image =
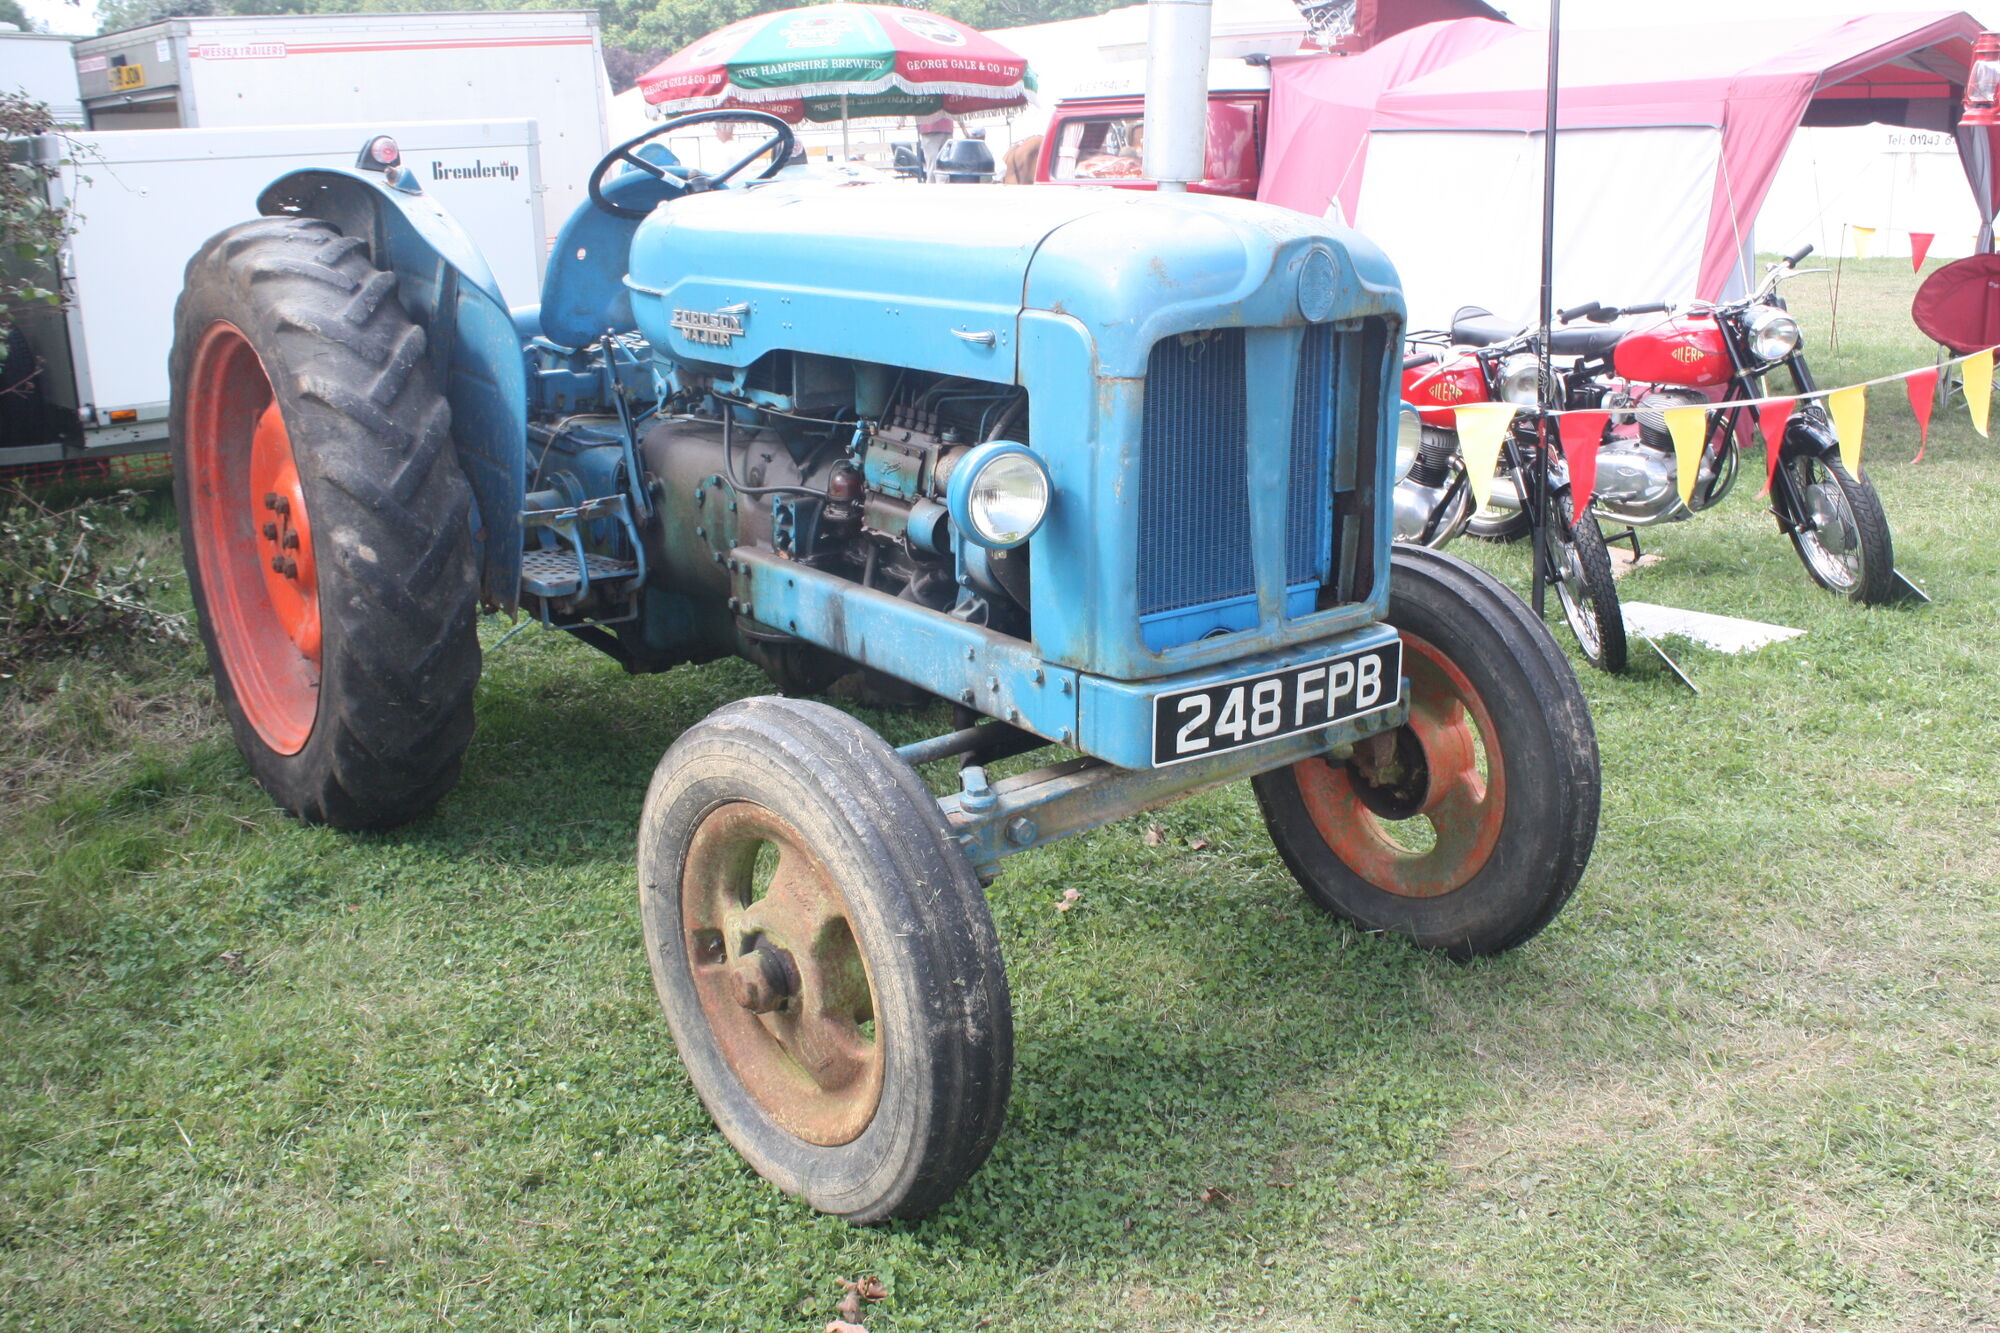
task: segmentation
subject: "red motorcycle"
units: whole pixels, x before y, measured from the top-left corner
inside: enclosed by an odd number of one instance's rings
[[[1567,375],[1564,406],[1612,412],[1597,459],[1594,506],[1610,521],[1636,528],[1685,519],[1720,502],[1737,480],[1753,407],[1712,408],[1690,498],[1685,504],[1678,495],[1675,452],[1664,414],[1671,409],[1815,391],[1798,326],[1775,289],[1813,249],[1810,245],[1772,265],[1755,293],[1731,303],[1697,303],[1676,314],[1666,305],[1582,308],[1564,314],[1603,323],[1653,311],[1669,317],[1645,325],[1597,330],[1610,341],[1580,358]],[[1891,532],[1878,495],[1865,475],[1851,476],[1841,462],[1836,431],[1822,401],[1800,402],[1784,429],[1770,495],[1770,509],[1814,581],[1829,590],[1870,606],[1893,601],[1897,593]],[[1782,369],[1791,389],[1767,387],[1769,377]]]
[[[1449,334],[1418,335],[1404,365],[1405,428],[1399,439],[1394,510],[1396,540],[1440,548],[1467,530],[1479,535],[1519,535],[1479,531],[1483,523],[1513,523],[1526,532],[1530,512],[1545,515],[1544,577],[1555,589],[1567,622],[1588,660],[1605,671],[1622,671],[1627,661],[1626,637],[1608,551],[1596,518],[1588,511],[1576,520],[1567,468],[1559,451],[1550,452],[1546,498],[1539,507],[1532,504],[1540,479],[1538,427],[1532,416],[1517,417],[1505,439],[1488,509],[1477,511],[1459,446],[1455,410],[1476,404],[1502,402],[1533,408],[1541,403],[1533,333],[1502,326],[1483,310],[1460,311]],[[1608,345],[1603,329],[1559,329],[1550,337],[1553,356],[1572,358]],[[1554,365],[1559,391],[1567,393],[1568,366]]]

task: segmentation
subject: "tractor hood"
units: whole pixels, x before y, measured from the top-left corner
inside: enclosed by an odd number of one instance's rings
[[[1168,330],[1241,323],[1300,324],[1298,272],[1308,248],[1331,252],[1337,288],[1310,316],[1316,319],[1402,311],[1392,268],[1360,237],[1301,214],[1231,199],[1107,189],[856,183],[800,180],[697,195],[664,204],[642,223],[632,244],[627,278],[639,327],[659,356],[687,366],[744,367],[777,348],[1015,383],[1022,310],[1048,311],[1083,323],[1099,353],[1099,375],[1142,375],[1148,347]]]

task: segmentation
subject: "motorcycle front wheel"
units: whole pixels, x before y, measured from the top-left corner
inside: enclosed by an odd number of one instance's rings
[[[1608,548],[1594,513],[1587,509],[1582,521],[1572,521],[1572,504],[1567,488],[1552,494],[1547,538],[1547,576],[1555,589],[1566,620],[1587,660],[1606,673],[1621,673],[1628,663],[1628,647],[1619,596],[1613,576]]]
[[[1894,562],[1892,537],[1879,497],[1865,475],[1858,479],[1849,475],[1836,456],[1801,452],[1783,461],[1798,509],[1788,535],[1808,573],[1821,587],[1867,606],[1894,601]]]

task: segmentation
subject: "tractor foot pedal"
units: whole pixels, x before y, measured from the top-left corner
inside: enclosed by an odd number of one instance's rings
[[[637,563],[595,553],[586,553],[580,563],[577,552],[564,548],[539,548],[523,553],[521,589],[524,596],[547,599],[574,596],[590,585],[609,580],[631,579],[640,573]]]

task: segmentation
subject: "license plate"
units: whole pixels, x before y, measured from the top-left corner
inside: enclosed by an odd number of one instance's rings
[[[1187,761],[1323,727],[1385,708],[1400,700],[1401,641],[1395,640],[1377,647],[1156,697],[1154,708],[1153,762],[1156,767]]]

